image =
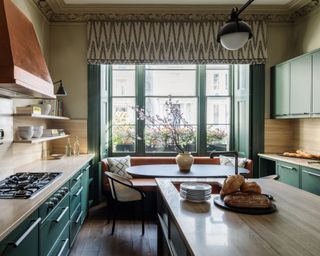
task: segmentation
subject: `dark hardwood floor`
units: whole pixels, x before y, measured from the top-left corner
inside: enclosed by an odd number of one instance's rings
[[[86,220],[80,231],[73,247],[70,253],[71,256],[101,256],[105,255],[112,256],[157,256],[157,227],[154,221],[146,221],[145,232],[144,236],[141,235],[141,221],[137,220],[117,220],[114,235],[110,235],[112,226],[111,221],[108,225],[106,215],[106,204],[101,204],[91,209],[89,215]]]

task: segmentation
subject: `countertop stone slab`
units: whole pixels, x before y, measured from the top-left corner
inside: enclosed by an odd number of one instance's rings
[[[158,178],[156,181],[172,216],[173,220],[177,225],[183,240],[191,255],[201,256],[210,255],[222,255],[226,256],[243,255],[257,255],[261,256],[268,255],[288,255],[292,256],[311,255],[319,255],[320,247],[320,197],[274,180],[256,179],[262,188],[262,192],[270,194],[274,196],[276,205],[278,210],[274,213],[267,215],[249,215],[232,212],[215,206],[212,198],[205,203],[194,203],[188,202],[180,198],[178,191],[172,183],[173,182],[193,181],[204,182],[222,182],[222,180],[212,179],[162,179]]]
[[[11,175],[18,172],[62,172],[62,174],[49,185],[43,189],[33,197],[29,199],[0,199],[0,242],[35,210],[40,206],[58,189],[86,164],[94,157],[91,153],[78,156],[70,157],[64,157],[58,160],[38,160],[15,169],[0,169],[0,181]]]
[[[290,163],[306,167],[315,169],[320,170],[320,165],[320,160],[308,159],[302,159],[298,158],[281,156],[277,154],[264,154],[260,153],[259,156],[265,159],[268,159],[277,161],[281,161]],[[315,163],[311,164],[308,162],[319,162],[319,163]]]

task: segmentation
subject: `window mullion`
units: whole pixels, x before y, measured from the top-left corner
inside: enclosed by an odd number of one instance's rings
[[[140,107],[145,108],[145,66],[143,65],[137,65],[136,68],[136,104]],[[136,154],[139,155],[144,155],[145,153],[145,142],[144,138],[145,122],[142,120],[137,120],[137,118],[136,119],[136,146]],[[138,118],[137,114],[136,112],[136,118],[137,116]]]
[[[199,65],[197,71],[197,73],[198,79],[197,79],[199,91],[198,89],[198,97],[199,101],[198,106],[199,107],[198,124],[197,149],[199,155],[206,155],[206,150],[207,146],[206,131],[206,66],[204,65]]]

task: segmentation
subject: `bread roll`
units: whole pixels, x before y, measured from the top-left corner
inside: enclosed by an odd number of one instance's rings
[[[224,201],[226,205],[231,207],[246,208],[269,208],[272,206],[272,202],[265,196],[266,195],[249,193],[238,192],[236,193],[227,195],[224,197]]]
[[[244,177],[241,175],[232,175],[230,176],[224,180],[224,183],[222,188],[220,192],[221,197],[223,197],[226,195],[239,191],[239,190],[241,186],[245,181]]]
[[[261,194],[261,187],[255,182],[244,182],[240,188],[241,192],[253,193],[260,194]]]

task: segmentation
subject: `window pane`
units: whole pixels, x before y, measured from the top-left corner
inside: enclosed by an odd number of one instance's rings
[[[135,126],[133,125],[123,124],[125,125],[113,125],[112,128],[112,138],[113,152],[134,152],[135,150]]]
[[[208,97],[207,100],[207,124],[229,124],[230,122],[230,99],[228,98],[212,98]]]
[[[124,70],[131,70],[129,69],[134,70],[135,70],[135,65],[112,65],[112,69],[115,70],[122,70],[126,69]]]
[[[196,70],[172,69],[170,70],[146,70],[145,84],[146,92],[146,96],[166,96],[170,95],[179,96],[196,96]]]
[[[135,124],[136,117],[134,108],[135,106],[135,98],[113,98],[112,101],[112,113],[113,111],[112,118],[112,124],[116,125],[131,124]]]
[[[145,151],[149,153],[152,152],[176,152],[176,149],[172,140],[170,136],[170,130],[164,127],[157,126],[148,126],[147,124],[145,132]],[[182,126],[176,128],[177,132],[179,135],[178,140],[180,145],[187,151],[196,152],[196,144],[197,126]]]
[[[214,151],[212,150],[219,151],[223,151],[228,150],[229,146],[230,130],[230,126],[228,125],[208,125],[207,128],[207,151]]]
[[[113,96],[135,96],[135,71],[133,70],[113,70],[112,81],[112,92]]]
[[[206,73],[206,94],[211,96],[220,95],[229,95],[229,71],[227,70],[207,70]]]
[[[186,69],[191,70],[189,69],[194,70],[196,69],[196,65],[146,65],[146,69],[157,69],[155,70],[162,69],[181,69],[185,70]]]
[[[172,103],[178,105],[181,111],[182,115],[182,117],[186,120],[188,124],[192,125],[197,124],[197,98],[172,98]],[[168,98],[164,98],[148,97],[150,98],[146,98],[146,112],[152,115],[158,115],[163,118],[166,114],[166,108],[165,104],[168,100]],[[179,123],[181,121],[177,120],[175,120]]]

